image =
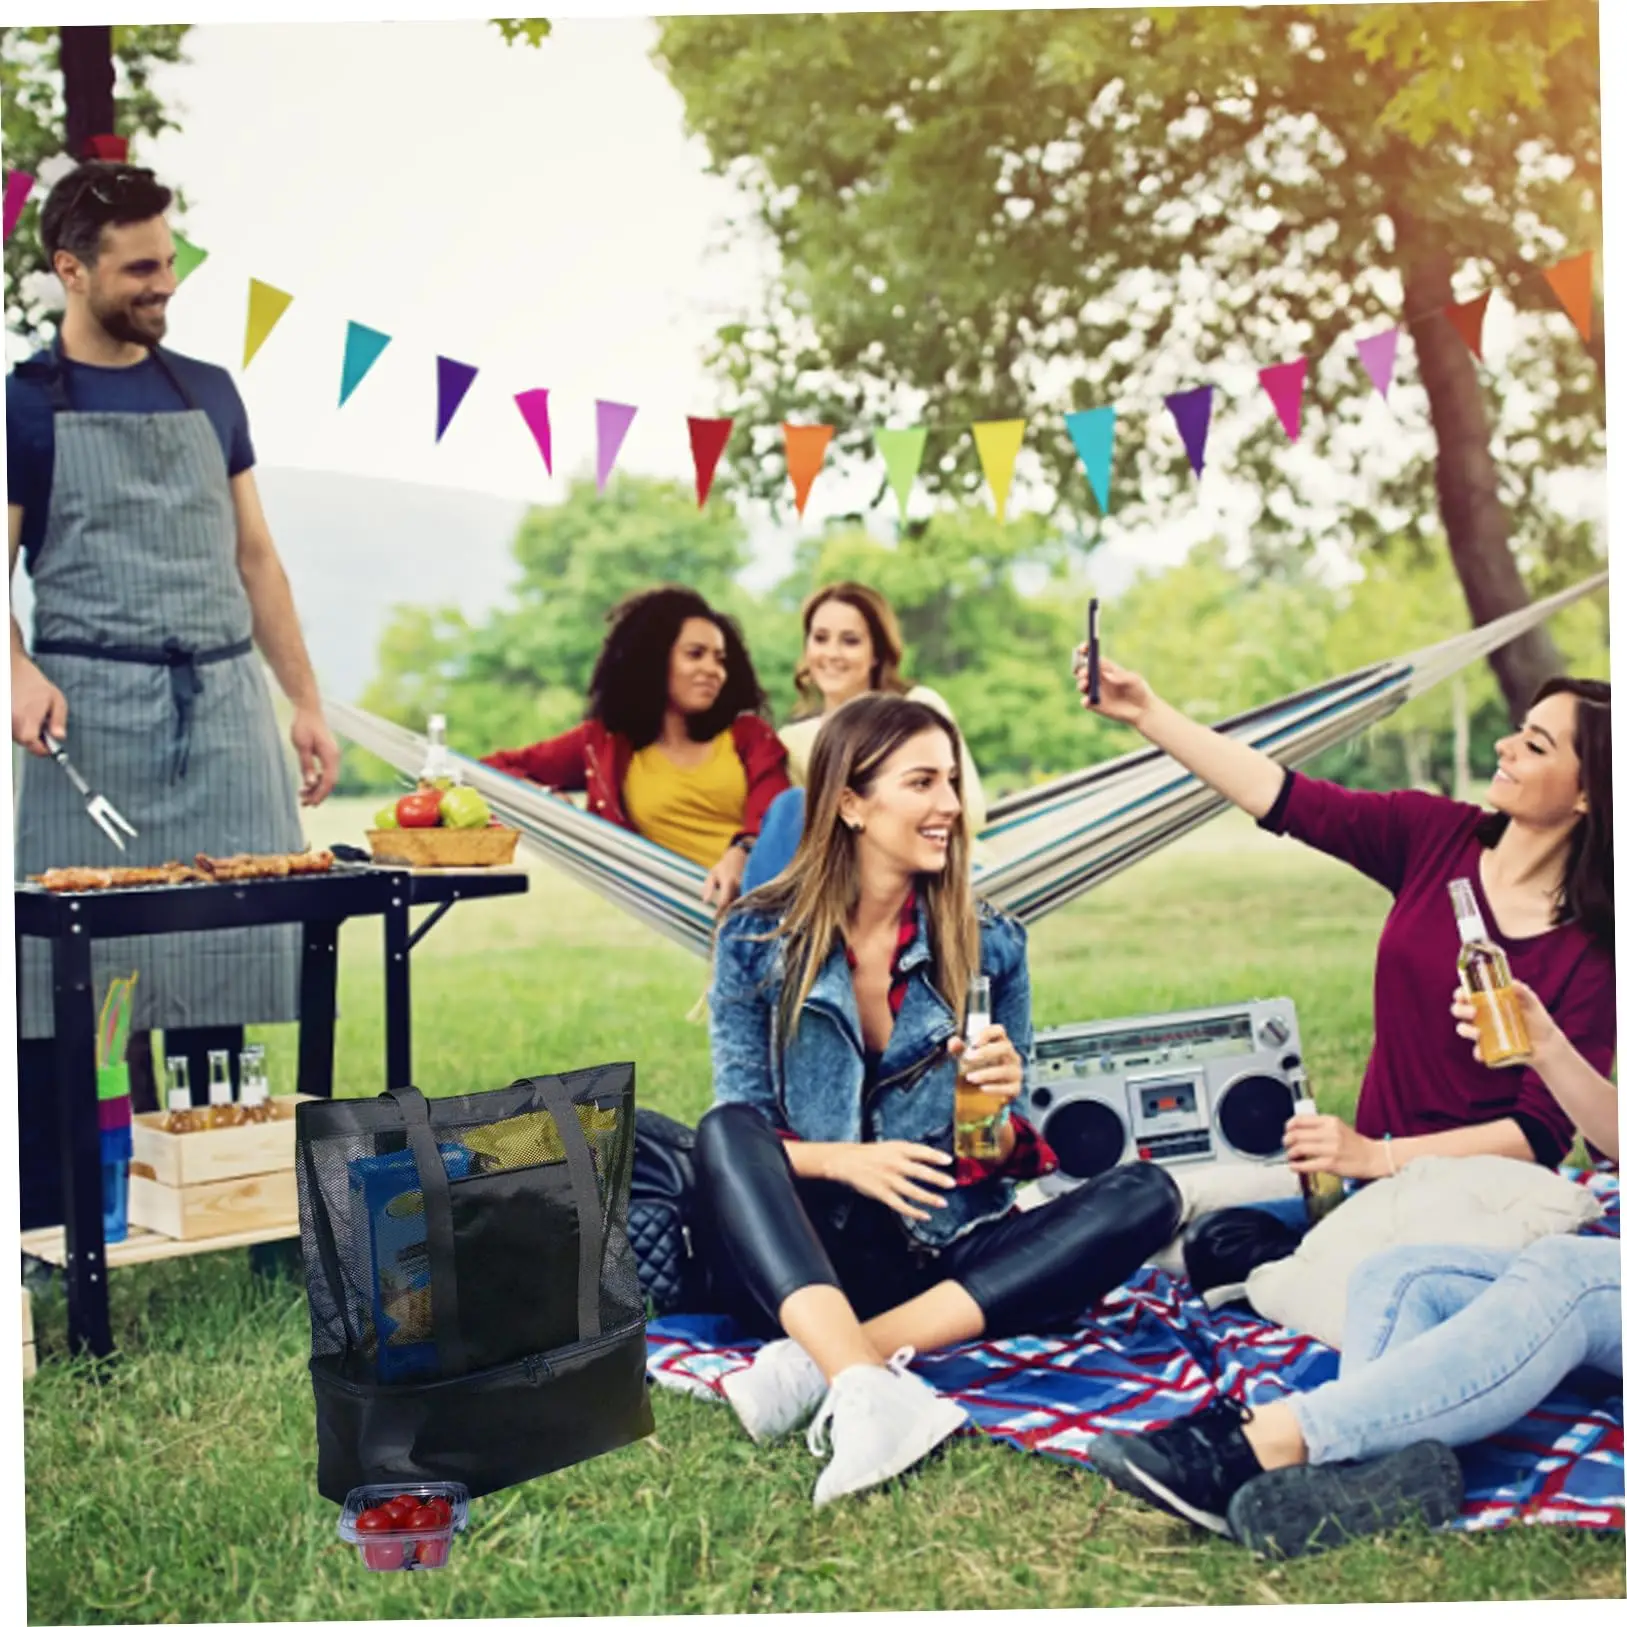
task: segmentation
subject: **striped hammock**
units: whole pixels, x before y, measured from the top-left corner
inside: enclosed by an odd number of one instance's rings
[[[1157,748],[1147,747],[1007,797],[995,806],[975,848],[975,889],[979,895],[1030,924],[1225,811],[1226,801]],[[463,777],[542,859],[704,959],[709,953],[714,917],[699,899],[705,873],[700,867],[545,790],[453,753]],[[1228,719],[1217,727],[1291,768],[1360,733],[1404,704],[1606,584],[1603,572],[1548,598],[1404,658],[1378,663]],[[426,756],[426,737],[346,703],[332,701],[326,710],[336,731],[407,775],[416,776]]]

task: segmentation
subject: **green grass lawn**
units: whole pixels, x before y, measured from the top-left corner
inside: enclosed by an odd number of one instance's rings
[[[723,1407],[657,1390],[653,1439],[480,1502],[444,1573],[372,1574],[335,1536],[336,1509],[317,1496],[305,1302],[296,1284],[254,1277],[242,1252],[118,1271],[111,1306],[121,1359],[100,1387],[64,1358],[65,1312],[59,1289],[35,1295],[41,1372],[25,1386],[28,1604],[33,1622],[401,1618],[1606,1597],[1623,1596],[1622,1537],[1536,1528],[1471,1536],[1405,1532],[1314,1560],[1271,1567],[1114,1492],[1088,1471],[962,1438],[905,1481],[815,1515],[809,1500],[817,1466],[799,1440],[754,1449]],[[1349,1111],[1368,1045],[1371,960],[1385,897],[1353,873],[1227,819],[1042,923],[1030,936],[1037,1024],[1262,995],[1293,996],[1319,1101]],[[705,1025],[685,1020],[704,986],[704,966],[574,886],[538,870],[529,897],[459,905],[414,954],[416,1078],[432,1095],[494,1087],[527,1073],[633,1058],[640,1102],[692,1120],[710,1100]],[[343,930],[337,1068],[342,1095],[381,1089],[382,1017],[377,925],[358,921]],[[317,841],[353,838],[364,811],[339,804],[311,821]],[[292,1088],[293,1032],[267,1033],[276,1088]]]

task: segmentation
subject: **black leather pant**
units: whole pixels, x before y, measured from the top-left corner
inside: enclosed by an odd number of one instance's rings
[[[1150,1162],[1119,1166],[1041,1206],[981,1225],[933,1255],[911,1247],[894,1210],[839,1183],[795,1177],[781,1141],[760,1113],[740,1103],[714,1107],[699,1121],[695,1152],[701,1187],[711,1207],[714,1224],[745,1287],[777,1326],[779,1308],[790,1294],[812,1284],[841,1289],[862,1321],[883,1313],[944,1280],[956,1281],[981,1308],[988,1338],[1066,1327],[1174,1239],[1184,1209],[1179,1188],[1166,1172]]]

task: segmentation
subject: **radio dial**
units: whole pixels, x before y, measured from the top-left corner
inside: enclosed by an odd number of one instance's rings
[[[1260,1038],[1272,1048],[1279,1048],[1290,1039],[1290,1029],[1278,1017],[1271,1017],[1261,1024]]]

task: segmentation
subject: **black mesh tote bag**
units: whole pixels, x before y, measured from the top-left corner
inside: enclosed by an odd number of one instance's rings
[[[618,1065],[517,1081],[505,1090],[430,1100],[411,1087],[370,1099],[303,1102],[296,1110],[297,1178],[312,1335],[310,1367],[316,1406],[319,1491],[338,1503],[357,1485],[380,1481],[457,1480],[481,1496],[637,1440],[654,1429],[646,1383],[643,1297],[626,1227],[634,1135],[633,1067]]]

